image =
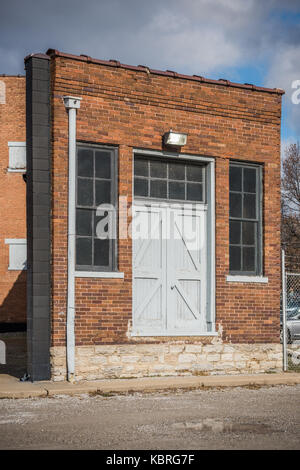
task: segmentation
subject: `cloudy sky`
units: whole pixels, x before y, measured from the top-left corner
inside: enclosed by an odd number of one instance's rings
[[[32,52],[45,52],[49,47],[76,54],[87,54],[95,58],[114,59],[133,65],[147,65],[153,68],[174,70],[182,73],[202,75],[211,78],[226,78],[233,81],[252,83],[263,86],[283,88],[287,91],[284,100],[282,135],[284,144],[300,139],[300,104],[292,103],[292,94],[300,99],[300,0],[108,0],[9,0],[2,2],[0,14],[0,73],[13,74],[24,73],[23,57]],[[299,95],[292,84],[298,79]]]

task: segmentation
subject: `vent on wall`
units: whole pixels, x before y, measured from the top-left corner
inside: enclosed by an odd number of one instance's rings
[[[5,244],[9,244],[9,263],[8,270],[27,270],[27,243],[26,239],[5,239]]]
[[[26,142],[8,142],[9,152],[9,164],[8,171],[13,172],[22,172],[26,171]]]

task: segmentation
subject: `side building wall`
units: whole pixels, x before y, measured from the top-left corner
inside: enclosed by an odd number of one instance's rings
[[[20,269],[26,255],[26,184],[23,178],[26,169],[23,163],[25,155],[26,130],[25,113],[25,76],[0,76],[0,221],[0,330],[24,329],[26,321],[26,270]],[[10,151],[12,155],[11,161],[9,155]]]

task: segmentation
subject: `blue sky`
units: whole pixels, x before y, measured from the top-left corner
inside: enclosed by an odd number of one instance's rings
[[[282,145],[300,140],[300,104],[293,104],[291,98],[293,92],[292,81],[300,79],[300,0],[118,0],[26,0],[10,0],[1,4],[0,27],[0,73],[13,74],[24,73],[23,57],[31,52],[45,52],[49,47],[76,54],[87,54],[93,57],[107,59],[117,59],[124,63],[136,65],[142,64],[154,68],[175,70],[182,73],[202,75],[211,78],[226,78],[233,81],[252,83],[263,86],[282,88],[286,90],[283,102]]]

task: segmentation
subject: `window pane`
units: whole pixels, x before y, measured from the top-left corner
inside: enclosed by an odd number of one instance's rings
[[[76,212],[76,234],[79,235],[84,235],[89,236],[87,235],[92,235],[92,210],[77,209]]]
[[[77,199],[78,205],[87,206],[92,206],[93,204],[93,180],[89,179],[78,178],[77,189]]]
[[[88,265],[86,266],[92,265],[92,239],[90,238],[77,238],[76,243],[76,264],[79,265]]]
[[[134,164],[134,174],[138,176],[145,176],[145,177],[149,176],[148,173],[148,161],[146,160],[139,159],[135,159]]]
[[[255,193],[256,191],[256,169],[246,168],[244,168],[243,183],[244,184],[243,191],[246,192],[250,192]]]
[[[151,161],[150,164],[150,176],[153,177],[163,178],[167,178],[167,164],[162,162],[156,161]]]
[[[240,271],[241,269],[241,248],[236,246],[230,246],[230,271]]]
[[[255,243],[255,229],[257,226],[257,224],[252,222],[243,222],[242,225],[243,225],[242,234],[242,241],[243,245],[254,245]]]
[[[106,239],[107,240],[95,239],[94,240],[94,265],[99,266],[109,266],[109,248],[110,240]]]
[[[184,164],[170,163],[169,166],[169,179],[182,180],[186,179],[185,178],[185,166]]]
[[[107,151],[96,151],[95,154],[95,176],[98,178],[105,178],[109,179],[111,176],[111,153]]]
[[[93,177],[93,150],[89,149],[80,149],[79,147],[78,152],[78,176]]]
[[[169,185],[169,199],[177,199],[184,200],[185,198],[185,183],[175,182],[170,182]]]
[[[110,203],[111,201],[111,182],[109,181],[102,181],[96,180],[95,184],[96,198],[96,205],[99,205],[105,203]]]
[[[109,211],[103,211],[103,215],[96,215],[96,210],[94,217],[94,237],[101,239],[108,239],[106,238],[114,239],[117,237],[115,232],[116,226],[116,212],[112,210]]]
[[[203,178],[203,166],[189,165],[187,167],[187,180],[189,181],[202,182]]]
[[[232,244],[241,244],[241,222],[235,221],[230,221],[230,226],[229,243]]]
[[[244,194],[243,203],[243,217],[252,219],[251,218],[255,219],[256,217],[256,195],[254,194]]]
[[[235,166],[231,165],[229,171],[230,181],[229,186],[230,184],[230,191],[241,191],[242,189],[242,168],[237,166]]]
[[[187,183],[187,200],[198,201],[202,201],[203,199],[203,195],[202,184],[191,183]]]
[[[243,247],[243,271],[255,271],[255,248],[253,247]]]
[[[230,193],[230,216],[233,217],[241,217],[242,215],[242,195],[239,193]]]
[[[167,196],[167,181],[161,180],[151,180],[150,183],[150,196],[153,197],[162,198],[166,198]]]
[[[148,179],[136,178],[134,180],[134,194],[137,196],[142,196],[147,197],[148,195]]]

